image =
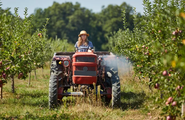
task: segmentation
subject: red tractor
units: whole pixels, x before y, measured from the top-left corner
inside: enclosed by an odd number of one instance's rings
[[[58,101],[61,100],[65,96],[85,96],[86,93],[82,90],[83,88],[94,89],[94,87],[93,83],[97,84],[96,85],[96,86],[100,85],[100,95],[105,98],[105,102],[108,103],[112,102],[112,107],[119,107],[120,105],[120,80],[118,74],[117,62],[116,61],[117,57],[109,52],[56,52],[52,58],[50,75],[49,88],[49,107],[52,108],[56,107],[58,105]],[[80,90],[79,90],[75,92],[75,88],[79,88],[77,87],[80,86]],[[70,89],[73,88],[74,92],[69,92],[68,88],[69,89]]]

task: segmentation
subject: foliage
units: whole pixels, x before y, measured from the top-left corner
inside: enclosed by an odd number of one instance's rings
[[[32,29],[33,33],[37,28],[42,28],[42,24],[45,22],[45,18],[50,18],[50,21],[47,26],[47,34],[50,38],[55,39],[56,36],[61,39],[65,39],[70,43],[75,44],[78,38],[78,34],[79,34],[81,30],[85,30],[90,34],[89,39],[89,40],[93,42],[93,44],[96,48],[96,50],[100,50],[107,49],[105,48],[107,47],[102,45],[108,42],[107,41],[106,36],[110,34],[109,33],[113,31],[117,31],[120,28],[122,28],[122,10],[125,9],[126,11],[127,24],[132,31],[133,27],[133,8],[124,2],[120,5],[110,5],[105,8],[102,8],[102,11],[99,13],[94,13],[90,10],[86,8],[79,6],[81,5],[77,2],[76,4],[72,4],[71,2],[67,2],[60,4],[54,1],[53,5],[45,9],[36,9],[33,15],[33,19],[32,24],[34,25],[34,29]]]
[[[61,40],[60,38],[56,38],[54,39],[50,39],[50,43],[49,41],[51,48],[52,53],[51,51],[52,55],[54,55],[52,54],[59,51],[70,52],[74,52],[74,45],[67,42],[67,40]]]
[[[109,41],[110,49],[114,52],[125,56],[133,63],[135,74],[143,78],[146,77],[150,78],[150,82],[147,83],[157,89],[162,94],[161,98],[158,93],[153,96],[151,94],[151,99],[153,99],[156,109],[160,108],[162,111],[161,115],[170,117],[179,116],[181,115],[180,109],[181,105],[184,101],[185,97],[185,93],[184,86],[185,82],[184,80],[185,74],[184,64],[185,66],[184,58],[185,60],[185,55],[183,51],[185,50],[185,38],[184,33],[185,29],[185,15],[184,11],[185,2],[181,0],[154,0],[153,4],[148,0],[143,0],[145,8],[145,14],[142,20],[138,25],[138,19],[136,16],[134,19],[135,23],[135,27],[133,31],[128,30],[120,30],[111,37],[110,36]]]
[[[24,78],[27,76],[27,72],[29,72],[36,67],[42,67],[44,62],[44,60],[48,60],[48,56],[47,54],[50,49],[48,46],[46,39],[46,30],[45,28],[40,31],[38,29],[33,35],[29,36],[29,31],[31,28],[31,19],[26,17],[27,13],[27,9],[25,9],[25,18],[24,20],[20,19],[20,18],[17,13],[18,9],[16,7],[15,9],[15,16],[11,15],[6,12],[2,12],[0,15],[1,19],[0,28],[1,26],[0,36],[0,40],[1,46],[0,50],[1,54],[0,55],[0,59],[1,63],[0,68],[1,79],[5,80],[9,77],[14,76],[17,74],[19,78]]]
[[[68,43],[67,40],[53,39],[48,39],[48,36],[46,35],[47,31],[46,27],[48,24],[49,19],[44,19],[45,22],[41,29],[36,29],[33,33],[33,25],[32,25],[34,18],[34,16],[30,15],[32,16],[27,17],[27,7],[25,10],[25,18],[23,19],[22,20],[18,14],[18,8],[15,8],[15,13],[13,14],[10,13],[9,9],[5,10],[4,10],[0,8],[0,20],[1,18],[0,25],[0,81],[3,81],[3,83],[6,83],[8,79],[12,78],[12,92],[14,92],[14,77],[18,77],[18,79],[24,79],[26,78],[28,74],[27,73],[38,68],[43,68],[44,64],[48,61],[50,61],[55,51],[73,51],[74,46],[73,45]]]

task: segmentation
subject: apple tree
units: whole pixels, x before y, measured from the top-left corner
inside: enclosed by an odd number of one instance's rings
[[[32,19],[31,17],[27,17],[27,9],[25,9],[25,18],[23,19],[20,18],[17,12],[18,10],[16,7],[14,15],[8,14],[9,11],[1,11],[0,16],[1,21],[0,24],[0,30],[1,28],[0,35],[0,79],[4,82],[11,78],[12,82],[12,92],[14,92],[14,77],[17,76],[19,80],[20,79],[24,79],[27,77],[27,73],[34,69],[36,68],[34,67],[41,67],[47,61],[50,56],[49,54],[51,50],[49,43],[47,43],[47,39],[45,25],[43,29],[41,30],[37,30],[34,34],[30,35],[30,30],[32,27],[31,21]],[[46,25],[48,21],[47,19],[46,23]]]
[[[135,14],[135,27],[133,31],[131,31],[128,29],[124,30],[120,30],[111,37],[109,39],[109,44],[111,47],[110,49],[115,53],[122,55],[127,56],[133,64],[134,70],[136,75],[142,78],[146,77],[150,79],[150,81],[146,83],[156,88],[159,94],[155,94],[150,96],[153,101],[154,108],[161,109],[161,115],[165,116],[167,120],[168,119],[177,119],[175,118],[181,115],[180,107],[182,103],[184,103],[185,96],[185,92],[184,87],[185,83],[184,79],[185,75],[185,52],[184,54],[185,46],[185,7],[185,2],[181,0],[154,0],[152,4],[149,0],[143,0],[144,7],[145,9],[144,16],[137,18]],[[125,20],[123,19],[125,24]]]

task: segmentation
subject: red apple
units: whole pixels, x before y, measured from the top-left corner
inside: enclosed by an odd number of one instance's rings
[[[169,103],[173,102],[173,97],[169,97],[167,101]]]
[[[172,106],[176,106],[177,104],[176,100],[175,102],[174,100],[172,103]]]
[[[159,89],[159,84],[157,82],[154,87],[154,88]]]
[[[19,73],[18,78],[19,79],[23,77],[23,73]]]
[[[6,77],[6,73],[3,73],[2,76],[5,80],[7,76]]]
[[[167,116],[166,120],[167,119],[168,120],[172,120],[171,116]]]
[[[41,37],[42,37],[42,33],[38,33],[38,36]]]
[[[169,105],[168,101],[164,104]]]
[[[168,72],[167,71],[163,71],[163,76],[168,76]]]
[[[175,120],[177,118],[174,116],[167,116],[167,118],[165,119],[170,120]]]
[[[10,68],[11,67],[7,67],[6,70],[9,70]]]
[[[181,86],[179,84],[176,89],[176,90],[180,90],[181,88]]]
[[[147,55],[150,53],[146,52],[143,54]]]
[[[177,35],[178,34],[178,30],[176,30],[172,32],[173,35]]]
[[[171,33],[174,35],[177,33],[174,31]]]

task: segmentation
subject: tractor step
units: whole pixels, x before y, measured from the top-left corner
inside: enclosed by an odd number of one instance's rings
[[[63,94],[60,95],[65,96],[83,96],[84,95],[83,92],[67,92]]]

